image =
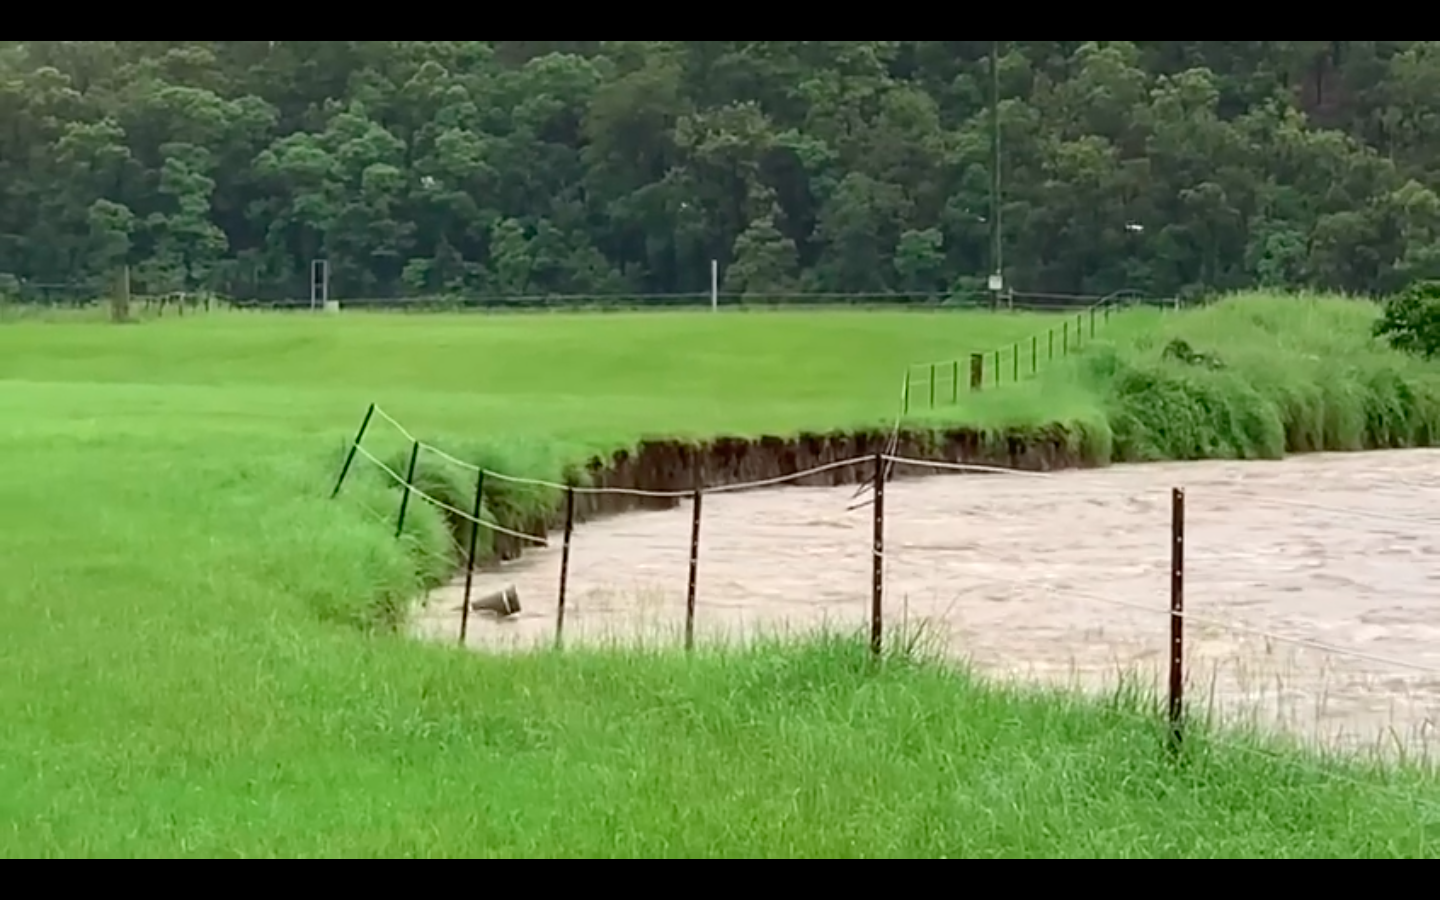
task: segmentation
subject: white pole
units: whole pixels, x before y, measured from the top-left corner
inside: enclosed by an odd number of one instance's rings
[[[711,265],[711,293],[712,311],[718,311],[718,260],[712,260]]]

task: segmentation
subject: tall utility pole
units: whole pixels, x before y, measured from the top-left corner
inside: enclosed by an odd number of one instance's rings
[[[999,97],[999,74],[998,69],[999,41],[991,42],[989,63],[991,86],[990,105],[991,159],[991,195],[990,199],[991,275],[989,282],[993,304],[998,307],[1000,294],[1004,287],[1003,276],[1003,264],[1001,206],[1001,161],[998,105]]]

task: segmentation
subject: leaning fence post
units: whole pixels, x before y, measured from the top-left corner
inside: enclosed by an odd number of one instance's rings
[[[557,648],[562,645],[569,563],[574,519],[574,506],[575,490],[573,486],[568,486],[566,490],[566,506],[557,605],[556,634],[555,640]]]
[[[413,442],[403,489],[402,498],[398,513],[395,531],[395,536],[397,540],[402,534],[413,483],[420,447],[420,442]]]
[[[905,372],[902,390],[902,412],[908,416],[909,407],[911,380],[910,371],[907,367]]]
[[[884,505],[885,463],[883,450],[875,453],[874,476],[873,537],[872,572],[872,592],[870,634],[870,649],[873,657],[879,658],[882,647],[883,610]]]
[[[372,403],[369,406],[345,459],[332,492],[331,500],[337,496],[344,482],[376,408],[376,404]]]
[[[477,540],[480,527],[484,481],[484,469],[477,470],[475,491],[472,508],[471,526],[468,543],[468,550],[459,642],[463,647],[467,637],[473,579],[476,562]]]
[[[1175,488],[1172,492],[1170,614],[1169,697],[1168,711],[1171,749],[1178,752],[1181,746],[1183,722],[1183,698],[1184,544],[1185,503],[1183,489]]]
[[[687,651],[693,650],[694,640],[694,625],[697,583],[702,500],[703,495],[697,479],[697,485],[693,493],[693,506],[686,607],[685,636],[685,647]]]

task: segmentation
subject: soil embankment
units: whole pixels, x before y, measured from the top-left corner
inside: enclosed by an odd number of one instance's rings
[[[642,441],[632,450],[619,450],[609,458],[594,458],[585,466],[585,484],[591,487],[660,492],[687,492],[699,485],[707,489],[779,479],[849,459],[859,459],[855,465],[841,466],[785,481],[795,487],[833,487],[874,481],[874,455],[880,452],[916,460],[985,465],[1037,472],[1089,467],[1100,463],[1083,455],[1081,437],[1065,427],[1056,425],[995,435],[972,429],[944,429],[928,432],[861,431],[760,438],[723,437],[701,442],[663,439]],[[576,523],[623,512],[672,509],[684,500],[622,493],[582,493],[576,495]],[[500,521],[504,526],[537,536],[557,530],[563,523],[563,510],[558,507],[522,515],[520,521]],[[500,560],[517,559],[529,544],[497,534],[495,549]],[[904,466],[891,468],[889,480],[924,476],[935,473]],[[460,531],[461,522],[451,522]]]

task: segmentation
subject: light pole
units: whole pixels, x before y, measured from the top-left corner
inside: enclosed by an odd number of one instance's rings
[[[991,186],[990,234],[991,242],[991,273],[988,283],[992,296],[992,306],[998,309],[1000,293],[1004,290],[1001,208],[1001,164],[998,104],[999,94],[999,76],[998,69],[999,41],[992,41],[989,56],[990,88]]]

